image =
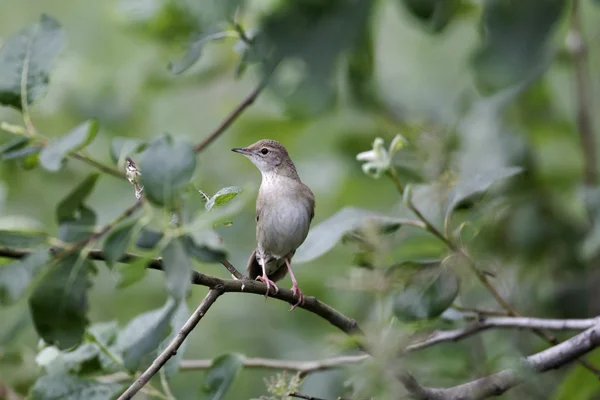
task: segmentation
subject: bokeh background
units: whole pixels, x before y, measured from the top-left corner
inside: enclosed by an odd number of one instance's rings
[[[517,164],[528,172],[505,192],[485,198],[484,206],[464,211],[463,220],[472,220],[476,230],[465,229],[464,241],[479,261],[496,272],[498,287],[522,314],[543,317],[585,317],[600,314],[600,270],[591,257],[582,255],[581,246],[589,238],[582,192],[583,160],[576,118],[577,108],[573,63],[569,47],[569,1],[548,38],[549,50],[532,66],[526,79],[507,78],[514,86],[494,87],[493,70],[477,60],[485,48],[481,33],[482,1],[463,1],[446,26],[436,32],[410,12],[410,1],[379,1],[369,13],[372,44],[372,75],[364,71],[357,79],[368,80],[369,92],[359,92],[342,65],[333,76],[339,84],[335,104],[307,112],[268,88],[232,127],[199,156],[194,183],[210,195],[225,186],[244,186],[245,192],[234,200],[242,205],[231,226],[219,229],[233,264],[242,270],[254,245],[254,201],[261,177],[248,160],[229,151],[263,138],[277,139],[287,147],[303,180],[316,194],[315,226],[348,205],[392,215],[407,214],[393,184],[384,178],[374,179],[363,172],[355,154],[370,149],[374,139],[381,136],[387,144],[398,132],[408,139],[411,147],[395,159],[404,180],[445,184],[466,172]],[[215,18],[218,8],[208,0],[131,0],[111,1],[49,0],[1,0],[0,5],[0,41],[47,13],[62,23],[69,43],[56,65],[47,95],[30,110],[36,127],[47,136],[59,136],[88,118],[98,118],[101,130],[88,152],[110,164],[109,147],[113,137],[151,139],[166,132],[194,143],[201,141],[258,83],[261,71],[254,65],[238,80],[234,75],[239,58],[233,37],[206,44],[197,63],[181,74],[172,74],[167,65],[182,58],[198,20]],[[231,351],[259,357],[307,360],[338,354],[344,336],[324,321],[300,309],[289,314],[287,304],[258,296],[229,294],[221,298],[189,337],[185,359],[212,358]],[[544,349],[544,344],[529,332],[487,332],[459,343],[441,345],[404,360],[427,385],[440,386],[457,384],[514,364],[518,356]],[[294,268],[302,289],[377,332],[390,324],[389,293],[374,293],[350,282],[372,279],[357,268],[352,247],[340,244],[328,254]],[[61,173],[53,174],[40,168],[25,172],[15,163],[0,163],[0,228],[39,226],[51,233],[57,230],[53,207],[92,169],[72,159]],[[117,290],[115,272],[101,264],[93,286],[89,317],[92,322],[117,320],[122,326],[139,313],[160,307],[167,297],[161,272],[151,271],[137,285]],[[0,381],[24,393],[38,375],[35,360],[38,338],[29,321],[26,298],[16,305],[0,309]],[[509,392],[504,398],[561,399],[600,399],[600,384],[587,370],[574,366],[536,378],[534,382]],[[355,369],[314,374],[305,381],[303,392],[329,399],[352,392],[352,386],[362,397],[393,392],[375,363]],[[589,46],[588,113],[597,115],[600,25],[600,3],[581,0],[584,34]],[[112,220],[134,201],[132,188],[127,182],[104,175],[89,201],[103,223]],[[393,233],[394,246],[405,246],[385,262],[437,253],[440,249],[411,230]],[[273,371],[243,370],[226,399],[250,399],[267,393],[263,379]],[[492,309],[495,303],[460,264],[461,292],[455,304]],[[510,12],[496,24],[499,42],[510,49],[536,35],[535,17],[528,30],[501,29],[512,26]],[[248,2],[240,20],[247,30],[258,29],[262,18],[287,2],[256,0]],[[199,399],[201,370],[176,374],[171,385],[177,399]],[[195,264],[197,270],[224,278],[230,277],[220,265]],[[0,121],[21,124],[21,115],[10,108],[0,108]],[[208,289],[194,286],[187,304],[194,309]],[[524,1],[532,14],[544,14],[548,1]],[[486,62],[506,68],[508,55],[499,51],[497,60],[489,56]],[[327,36],[309,44],[316,52],[329,43]],[[400,323],[391,330],[397,333],[412,330]],[[422,203],[424,207],[436,198],[432,193]],[[527,45],[516,60],[527,58]],[[589,357],[600,364],[600,352]],[[376,93],[377,101],[368,98],[367,93]],[[2,141],[11,136],[0,132]],[[281,285],[292,285],[288,277]]]

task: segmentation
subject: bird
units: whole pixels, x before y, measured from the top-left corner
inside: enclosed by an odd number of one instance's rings
[[[311,189],[302,182],[292,161],[285,147],[277,141],[264,138],[245,148],[233,148],[232,151],[246,156],[260,171],[262,178],[256,202],[256,247],[246,264],[249,279],[261,281],[267,285],[266,298],[272,286],[276,294],[279,290],[275,282],[284,278],[289,271],[292,282],[292,292],[297,301],[289,311],[304,303],[304,297],[291,267],[291,261],[297,249],[306,239],[314,216],[315,198]]]

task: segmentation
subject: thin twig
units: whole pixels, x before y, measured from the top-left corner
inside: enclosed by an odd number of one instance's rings
[[[194,148],[197,153],[203,150],[209,145],[219,136],[226,131],[226,130],[249,106],[253,104],[259,95],[266,86],[271,75],[266,75],[252,92],[230,113],[212,133],[199,143]]]
[[[125,178],[125,174],[114,168],[110,166],[104,164],[90,157],[84,155],[80,153],[72,153],[68,155],[73,158],[81,161],[90,165],[94,167],[100,171],[112,176],[123,179]]]
[[[312,396],[305,395],[297,392],[292,392],[287,395],[290,397],[292,397],[307,400],[327,400],[325,399]]]
[[[592,186],[598,184],[597,168],[596,143],[593,119],[593,108],[591,90],[592,87],[588,65],[588,51],[586,42],[584,37],[580,9],[581,7],[580,0],[572,0],[571,23],[570,30],[568,34],[568,48],[571,54],[574,65],[575,91],[577,106],[577,126],[579,133],[582,152],[584,160],[584,182],[588,185]]]
[[[207,295],[181,329],[178,334],[152,363],[150,367],[117,399],[120,400],[127,400],[132,398],[139,390],[143,388],[146,384],[166,363],[169,359],[177,353],[177,351],[187,337],[212,305],[223,292],[217,287],[210,289]]]

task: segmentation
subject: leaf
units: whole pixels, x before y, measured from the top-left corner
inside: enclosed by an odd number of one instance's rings
[[[45,265],[50,261],[51,257],[47,249],[38,250],[28,255],[21,260],[12,263],[4,266],[0,266],[0,305],[8,305],[13,304],[19,300],[23,294],[28,288],[32,280],[42,268]]]
[[[136,247],[143,249],[153,249],[160,241],[163,237],[165,235],[161,232],[145,228],[143,228],[140,232],[138,237],[136,241]]]
[[[106,263],[111,266],[121,258],[125,252],[131,240],[132,235],[138,219],[134,218],[112,229],[106,237],[103,246],[103,254],[104,254]]]
[[[443,212],[446,226],[455,208],[465,201],[480,193],[487,191],[496,181],[508,178],[522,172],[522,169],[518,167],[507,167],[503,168],[498,168],[477,172],[469,176],[463,177],[450,191],[444,206]]]
[[[242,193],[242,189],[239,187],[235,187],[226,187],[220,190],[213,196],[210,199],[205,206],[206,210],[209,211],[215,206],[220,206],[226,204],[235,198],[238,194]]]
[[[552,400],[590,400],[596,398],[599,392],[597,382],[597,378],[584,369],[582,368],[572,368],[559,383],[557,382],[558,386],[553,392]],[[597,365],[600,361],[600,351],[597,349],[591,352],[586,358],[587,361],[593,365]]]
[[[423,319],[431,319],[437,317],[443,313],[447,308],[451,306],[459,291],[459,281],[456,275],[446,268],[439,268],[433,271],[428,269],[418,273],[407,287],[403,289],[401,293],[395,296],[393,307],[395,315],[400,319],[409,321]]]
[[[172,202],[180,189],[186,186],[192,177],[196,166],[196,155],[192,146],[187,142],[175,139],[167,135],[152,142],[142,155],[140,163],[140,167],[142,174],[142,183],[144,187],[144,192],[148,199],[158,205],[167,205]]]
[[[0,230],[0,245],[2,246],[9,247],[28,248],[36,246],[45,242],[48,237],[47,233],[35,231],[22,231]]]
[[[116,285],[116,288],[121,289],[132,285],[143,279],[147,273],[147,266],[151,260],[146,258],[141,258],[130,264],[121,264],[117,266],[117,270],[119,274],[119,279]]]
[[[103,400],[112,399],[123,390],[123,385],[115,383],[101,383],[95,380],[85,379],[65,374],[52,374],[42,376],[36,381],[29,394],[28,399],[33,400],[78,400],[82,399],[91,400]]]
[[[171,334],[162,341],[157,350],[157,354],[161,353],[179,333],[181,329],[187,321],[190,313],[187,305],[185,302],[181,302],[178,306],[173,316],[171,323]],[[177,351],[177,353],[169,359],[163,368],[164,368],[167,378],[171,377],[178,371],[180,363],[184,356],[188,341],[187,339],[182,344]]]
[[[75,219],[75,215],[80,209],[93,190],[100,175],[99,173],[91,173],[72,191],[58,204],[56,212],[57,220],[59,223],[67,220],[71,220]]]
[[[36,331],[46,343],[53,345],[60,349],[66,349],[77,345],[82,342],[85,329],[88,323],[86,315],[88,305],[87,292],[89,285],[88,275],[95,268],[88,260],[81,259],[78,254],[73,254],[50,266],[49,270],[45,273],[43,281],[35,289],[29,300],[30,310]]]
[[[408,224],[412,225],[421,223],[408,219],[391,217],[383,215],[373,211],[365,210],[352,207],[346,207],[311,229],[305,242],[298,248],[294,258],[294,264],[306,263],[313,260],[328,252],[343,238],[345,234],[360,228],[369,222],[375,222],[382,225],[382,228],[393,228],[398,229],[401,225]]]
[[[110,151],[110,155],[112,160],[115,164],[119,164],[121,162],[127,157],[144,150],[147,147],[148,143],[140,139],[135,139],[124,137],[114,137],[111,142]]]
[[[202,235],[196,234],[192,236],[186,235],[182,237],[182,241],[188,254],[196,258],[199,262],[214,263],[223,261],[227,258],[227,253],[223,248],[208,237],[211,233],[205,231],[206,235]],[[213,235],[217,235],[212,231],[211,231]]]
[[[348,60],[347,71],[349,92],[354,102],[360,107],[375,109],[381,108],[382,105],[377,90],[376,83],[374,77],[375,63],[372,18],[369,21],[365,26],[359,39],[352,49],[348,56]]]
[[[214,359],[210,368],[205,375],[202,385],[202,393],[206,399],[215,400],[219,400],[223,399],[228,390],[236,378],[243,366],[245,357],[238,354],[233,353],[231,354],[225,354]]]
[[[18,136],[4,143],[0,147],[0,157],[4,157],[4,154],[12,152],[16,150],[20,150],[21,149],[30,143],[31,139],[25,136]]]
[[[55,61],[63,47],[65,39],[64,30],[58,22],[49,16],[42,14],[38,22],[8,37],[0,48],[0,104],[22,110],[22,81],[26,82],[25,90],[27,104],[31,104],[40,98],[46,91],[50,78],[50,73]],[[26,71],[26,79],[22,78]]]
[[[202,50],[206,44],[212,41],[224,39],[228,37],[232,37],[232,33],[229,31],[221,31],[212,33],[202,36],[198,39],[192,42],[183,58],[176,62],[171,62],[168,67],[172,74],[180,74],[188,69],[198,61],[201,55]]]
[[[173,299],[169,298],[163,307],[147,312],[143,313],[132,319],[129,323],[119,334],[116,341],[116,347],[123,355],[124,365],[128,370],[133,372],[139,370],[142,365],[149,364],[152,360],[158,347],[164,339],[170,332],[170,328],[171,320],[177,308],[177,303]]]
[[[169,292],[174,299],[179,301],[185,299],[188,293],[191,282],[191,275],[192,267],[190,258],[186,251],[181,238],[177,237],[171,240],[161,253],[163,262],[163,267],[166,277],[166,284]]]
[[[56,172],[61,169],[63,161],[68,154],[79,150],[85,147],[93,141],[98,131],[98,123],[94,119],[83,123],[72,130],[65,135],[59,138],[51,140],[47,146],[43,148],[40,154],[39,159],[40,164],[47,170],[51,172]]]
[[[73,243],[87,238],[94,233],[96,220],[96,216],[93,210],[89,209],[84,206],[80,206],[77,213],[74,217],[74,219],[66,220],[60,224],[58,234],[58,239],[66,243]]]
[[[402,5],[417,19],[421,21],[426,28],[432,33],[440,33],[446,28],[460,8],[462,2],[459,0],[401,0]]]
[[[547,44],[565,9],[566,0],[546,0],[541,7],[539,0],[522,0],[514,3],[501,0],[491,0],[484,3],[482,21],[483,43],[474,53],[472,63],[475,69],[477,85],[486,93],[490,94],[525,80],[531,77],[547,64],[548,54]]]

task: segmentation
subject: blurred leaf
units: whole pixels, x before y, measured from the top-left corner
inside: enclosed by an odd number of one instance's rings
[[[33,400],[78,400],[82,399],[91,400],[103,400],[112,399],[123,390],[123,385],[115,383],[101,383],[95,380],[84,379],[65,374],[52,374],[42,376],[36,381],[29,394],[28,399]]]
[[[154,248],[160,241],[163,237],[165,235],[161,232],[145,228],[143,228],[140,232],[138,237],[136,241],[136,245],[138,248],[145,249],[149,250]]]
[[[166,277],[166,285],[171,296],[178,301],[185,299],[188,293],[191,282],[191,276],[192,268],[190,256],[186,253],[182,238],[174,237],[169,243],[161,252],[163,267]]]
[[[4,160],[4,155],[13,151],[21,149],[30,143],[31,139],[25,136],[17,136],[8,141],[4,143],[0,146],[0,155]]]
[[[36,246],[45,242],[48,236],[45,232],[29,231],[18,231],[0,230],[0,245],[7,247],[28,248]]]
[[[151,259],[144,258],[140,258],[134,262],[126,264],[119,264],[116,268],[119,274],[119,279],[116,285],[116,289],[121,289],[132,285],[143,279],[147,273],[147,266]]]
[[[161,353],[179,333],[181,329],[187,321],[190,313],[187,305],[185,302],[181,302],[176,309],[171,322],[171,334],[162,341],[157,350],[157,354]],[[179,366],[186,350],[188,339],[182,343],[175,355],[171,357],[163,367],[165,371],[167,378],[171,377],[179,370]]]
[[[129,323],[119,334],[116,341],[116,347],[123,355],[124,365],[128,370],[133,372],[138,370],[153,360],[156,350],[164,339],[170,332],[170,328],[171,320],[177,308],[177,303],[170,297],[164,306],[158,309],[143,313],[132,319]]]
[[[112,229],[107,235],[103,245],[103,254],[104,254],[106,263],[111,266],[120,259],[125,252],[131,240],[132,234],[138,220],[138,218],[134,218]]]
[[[209,211],[215,206],[220,206],[226,204],[235,198],[239,194],[243,191],[240,187],[231,187],[226,187],[220,190],[213,196],[210,199],[205,206],[206,210]]]
[[[347,74],[350,94],[354,102],[359,106],[377,108],[381,106],[374,77],[375,62],[374,51],[373,29],[370,23],[363,26],[363,32],[348,56]]]
[[[192,146],[188,143],[182,140],[174,139],[168,135],[160,138],[152,142],[142,155],[140,163],[140,167],[142,174],[142,182],[144,186],[144,192],[148,199],[159,205],[166,205],[172,202],[180,189],[186,186],[191,179],[196,166],[196,155]]]
[[[147,142],[139,139],[135,139],[123,137],[114,137],[111,142],[110,151],[110,155],[112,160],[116,165],[127,157],[144,150],[148,144]]]
[[[522,169],[518,167],[507,167],[480,171],[469,176],[461,177],[460,181],[449,191],[447,200],[444,206],[444,212],[445,225],[447,225],[452,213],[457,206],[473,197],[486,191],[497,181],[503,179],[513,176],[522,172]]]
[[[38,285],[29,299],[30,310],[36,331],[46,343],[53,345],[60,349],[66,349],[78,345],[82,340],[88,321],[86,316],[87,308],[87,291],[90,284],[88,279],[89,273],[95,269],[90,261],[80,258],[79,254],[72,254],[50,266],[43,279]]]
[[[19,300],[23,294],[29,287],[32,280],[37,274],[51,259],[49,251],[46,249],[38,250],[28,255],[22,259],[4,266],[0,266],[0,305],[8,305],[13,304]]]
[[[504,0],[490,0],[485,2],[482,20],[482,30],[484,37],[481,47],[474,52],[473,61],[478,85],[486,93],[492,93],[525,80],[530,77],[542,67],[548,57],[547,43],[565,8],[566,0],[546,0],[542,3],[538,0],[523,0],[516,2],[508,2]]]
[[[22,86],[24,71],[27,75],[25,88],[27,104],[31,104],[44,94],[49,83],[51,70],[55,61],[63,47],[65,39],[64,30],[58,22],[49,16],[42,14],[38,22],[8,37],[2,44],[0,48],[0,104],[22,110]]]
[[[43,148],[41,145],[35,144],[34,145],[7,151],[1,155],[1,159],[7,161],[7,160],[22,159],[32,155],[37,155]]]
[[[212,365],[205,375],[202,386],[202,394],[204,399],[217,400],[223,399],[228,390],[235,380],[243,366],[244,362],[244,356],[237,354],[225,354],[214,359]]]
[[[362,227],[369,222],[374,222],[381,225],[382,230],[388,229],[398,229],[401,225],[419,223],[408,219],[391,217],[383,215],[373,211],[365,210],[352,207],[346,207],[311,229],[306,240],[298,249],[295,255],[294,260],[295,264],[304,263],[315,259],[328,252],[343,238],[346,233],[353,231]]]
[[[51,140],[42,150],[39,157],[40,164],[47,170],[52,172],[56,172],[60,170],[64,159],[71,153],[86,147],[93,141],[98,131],[98,123],[94,119],[83,123],[72,130],[65,135],[59,138]]]
[[[587,400],[596,399],[600,391],[597,382],[597,378],[588,371],[583,368],[572,368],[567,374],[565,378],[560,383],[550,400]],[[600,361],[600,350],[596,349],[587,356],[585,359],[593,365],[597,365]]]
[[[220,244],[215,241],[216,232],[212,231],[206,231],[199,233],[195,233],[182,237],[182,242],[184,245],[188,254],[196,258],[200,262],[213,263],[222,261],[226,259],[227,253]]]
[[[61,200],[57,207],[56,212],[57,222],[61,222],[74,219],[76,214],[80,209],[93,190],[100,175],[99,173],[91,173],[73,190]]]
[[[394,299],[394,312],[397,317],[403,320],[431,319],[437,317],[443,313],[447,308],[451,306],[459,291],[459,281],[456,275],[446,268],[442,267],[432,271],[429,268],[421,273],[417,273],[407,287],[402,290]]]
[[[413,17],[421,21],[426,28],[431,32],[436,34],[440,33],[445,29],[462,6],[463,0],[400,0],[400,1]]]
[[[66,243],[73,243],[87,238],[94,233],[96,221],[96,215],[94,211],[83,206],[79,207],[78,211],[73,219],[66,220],[60,224],[58,234],[58,239]]]
[[[298,77],[291,82],[284,80],[284,76],[278,74],[271,83],[272,89],[286,101],[289,112],[299,116],[312,115],[326,111],[333,104],[336,93],[333,76],[340,55],[351,48],[359,38],[371,12],[372,0],[334,0],[327,2],[284,2],[272,13],[263,19],[260,32],[255,39],[258,43],[268,49],[269,59],[264,65],[265,72],[269,73],[275,63],[282,61],[279,70],[285,72],[282,68],[289,67],[292,74]]]
[[[191,43],[186,53],[182,59],[176,62],[169,63],[169,70],[174,74],[180,74],[188,69],[198,61],[201,55],[202,50],[206,44],[212,41],[224,39],[228,37],[232,37],[233,31],[221,31],[204,35]]]

